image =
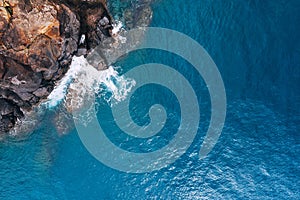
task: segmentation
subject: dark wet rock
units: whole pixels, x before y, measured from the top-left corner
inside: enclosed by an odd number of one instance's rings
[[[19,118],[23,117],[23,114],[17,106],[15,106],[13,102],[7,99],[0,98],[0,120],[0,132],[4,132],[13,127],[15,121]]]
[[[49,95],[49,90],[45,87],[41,88],[40,88],[33,92],[33,96],[34,95],[37,97],[45,97]]]
[[[126,54],[126,52],[134,46],[138,45],[142,39],[145,31],[135,31],[134,35],[128,36],[126,31],[122,28],[117,34],[112,33],[111,37],[101,38],[101,44],[92,50],[90,54],[86,57],[89,64],[93,66],[98,70],[102,70],[114,63],[117,59]],[[133,0],[135,1],[127,0],[123,0],[124,5],[127,5],[123,12],[119,13],[118,11],[119,18],[124,19],[125,23],[122,25],[125,25],[125,29],[128,30],[140,27],[147,27],[151,23],[152,17],[152,13],[151,4],[154,0]],[[99,20],[99,27],[106,27],[107,21],[104,17]],[[111,5],[109,7],[113,12],[116,8]],[[121,40],[125,39],[125,41]]]
[[[1,107],[0,113],[2,116],[7,115],[14,112],[14,108],[13,105],[11,105],[8,101],[4,99],[0,99],[0,103]]]
[[[73,56],[78,52],[85,55],[93,48],[101,42],[101,38],[110,36],[111,27],[106,27],[99,31],[98,22],[105,17],[109,22],[105,21],[106,25],[111,25],[111,18],[106,8],[106,0],[69,0],[65,1],[55,0],[33,0],[29,1],[17,0],[1,0],[0,3],[0,133],[6,132],[10,129],[30,110],[43,99],[47,97],[54,87],[55,82],[61,79],[65,72],[67,71]],[[84,33],[86,37],[84,45],[79,47],[79,40]]]

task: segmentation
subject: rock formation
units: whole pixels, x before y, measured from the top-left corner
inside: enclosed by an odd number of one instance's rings
[[[73,55],[78,54],[85,54],[91,49],[100,43],[103,38],[110,36],[111,28],[111,18],[106,7],[106,0],[68,0],[64,1],[56,0],[0,0],[0,134],[8,131],[35,105],[48,96],[53,89],[56,81],[60,80],[67,70]]]

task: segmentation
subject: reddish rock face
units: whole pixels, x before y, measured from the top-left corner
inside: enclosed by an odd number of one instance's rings
[[[67,0],[65,4],[58,0],[1,0],[0,3],[0,133],[8,131],[23,114],[43,98],[47,97],[54,87],[54,81],[59,80],[67,70],[73,55],[77,53],[79,41],[81,34],[86,34],[86,43],[84,47],[88,50],[100,43],[100,37],[109,36],[109,29],[105,30],[106,33],[97,29],[97,25],[99,21],[103,16],[107,16],[111,22],[105,4],[106,0]]]

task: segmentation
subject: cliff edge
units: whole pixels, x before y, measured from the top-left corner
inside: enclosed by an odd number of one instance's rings
[[[0,0],[0,134],[7,132],[32,109],[32,107],[48,96],[53,89],[56,81],[60,80],[68,69],[73,55],[78,54],[85,54],[100,43],[103,38],[110,37],[112,26],[111,19],[106,6],[106,0],[68,0],[64,1],[56,0]]]

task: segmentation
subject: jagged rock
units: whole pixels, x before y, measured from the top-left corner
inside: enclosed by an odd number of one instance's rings
[[[39,97],[45,97],[49,95],[49,92],[47,88],[45,87],[37,89],[35,92],[32,93],[36,96]]]
[[[89,50],[100,43],[100,38],[104,35],[109,37],[110,29],[108,28],[99,32],[98,27],[99,20],[105,16],[109,19],[109,24],[111,24],[111,19],[106,8],[106,0],[69,0],[65,1],[53,0],[1,0],[0,3],[0,132],[6,132],[13,127],[17,120],[23,117],[24,112],[28,111],[43,98],[47,97],[54,86],[54,82],[62,78],[62,77],[67,70],[74,54],[76,54],[79,46],[79,39],[82,34],[86,34],[86,42],[81,53],[86,54]]]
[[[0,113],[2,116],[7,115],[11,113],[13,113],[14,109],[14,107],[10,104],[6,101],[8,100],[2,99],[0,99],[0,103],[1,107]]]

